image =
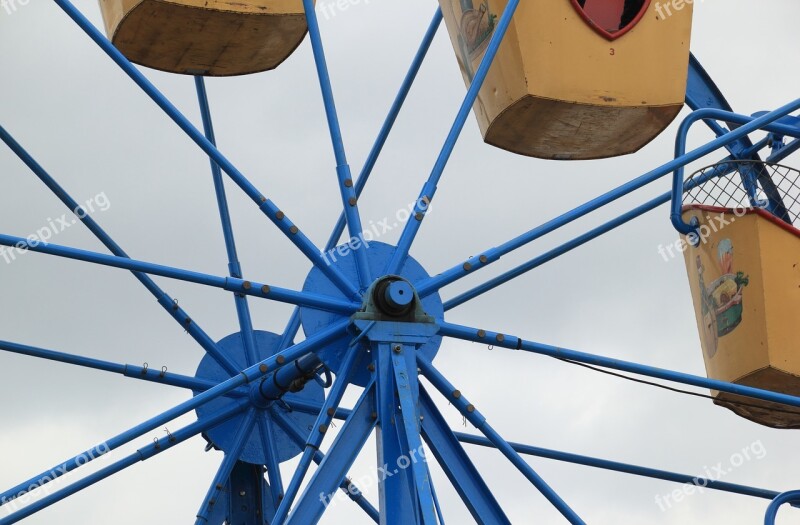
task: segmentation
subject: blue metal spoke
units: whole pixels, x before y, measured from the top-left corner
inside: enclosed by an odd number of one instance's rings
[[[112,254],[119,257],[130,258],[127,254],[100,226],[88,213],[76,213],[83,208],[55,180],[4,128],[0,125],[0,138],[20,159],[76,216]],[[195,323],[187,324],[186,319],[191,319],[187,313],[147,275],[141,272],[133,272],[134,276],[155,296],[161,306],[180,324],[185,327],[188,333],[231,375],[238,373],[237,367],[231,359],[220,351],[215,342]]]
[[[612,461],[558,451],[516,443],[509,442],[513,449],[522,454],[538,457],[640,476],[683,484],[690,484],[698,487],[771,500],[778,496],[778,492],[688,475]],[[487,438],[459,432],[454,432],[456,438],[461,442],[489,448],[497,448]]]
[[[171,439],[156,441],[147,446],[140,449],[125,458],[110,465],[31,504],[20,510],[0,519],[0,525],[11,525],[44,509],[133,465],[147,460],[158,454],[179,444],[226,421],[244,410],[250,402],[243,400],[227,410],[223,411],[206,420],[196,422],[173,433]]]
[[[650,468],[582,455],[511,442],[508,443],[517,451],[522,454],[640,476],[683,484],[689,483],[719,491],[771,500],[780,494],[776,491],[713,480],[701,477]],[[442,439],[431,440],[432,432],[450,432],[459,442],[485,447],[496,448],[489,440],[483,437],[450,430],[442,418],[440,423],[433,423],[433,411],[427,407],[435,406],[423,389],[421,404],[424,416],[423,425],[423,435],[447,474],[447,468],[461,465],[458,460],[439,459],[436,443],[447,441]],[[306,404],[293,403],[292,408],[301,412],[315,414],[319,412],[321,405],[312,403]],[[482,479],[478,473],[471,476],[467,474],[457,474],[450,478],[458,491],[458,480]],[[338,409],[334,417],[344,421],[352,412],[346,409]],[[504,523],[500,518],[484,520],[489,523]],[[475,497],[469,497],[470,502],[480,501]]]
[[[393,410],[392,419],[402,437],[400,442],[405,444],[404,453],[411,455],[411,451],[421,452],[423,449],[420,424],[420,412],[417,406],[417,402],[420,394],[415,356],[416,351],[413,345],[394,345],[394,352],[389,353],[394,374],[394,384],[399,402],[399,410]],[[438,521],[435,513],[437,505],[434,501],[432,481],[425,461],[418,461],[416,455],[412,455],[411,460],[412,487],[414,488],[415,505],[419,510],[419,523],[435,525]],[[381,428],[384,432],[388,422],[385,419],[381,419]]]
[[[378,523],[380,519],[379,513],[363,495],[363,494],[358,488],[350,479],[345,477],[339,486],[342,492],[367,513],[368,516]],[[303,434],[294,422],[278,413],[276,421],[281,427],[300,448],[305,445],[305,439]],[[313,456],[313,461],[318,465],[324,460],[325,455],[317,449]],[[294,400],[292,406],[294,407],[295,403]]]
[[[351,415],[345,423],[327,453],[322,460],[292,512],[283,525],[307,525],[311,523],[317,523],[334,496],[335,487],[340,487],[349,469],[362,449],[375,426],[376,421],[373,417],[375,389],[373,383],[365,389]]]
[[[569,360],[660,379],[738,395],[800,408],[800,397],[755,388],[640,364],[576,351],[524,340],[514,336],[443,322],[440,326],[439,334],[462,340],[480,343],[488,343],[494,346],[540,354],[563,360]]]
[[[303,443],[303,453],[301,459],[296,468],[287,490],[275,514],[275,520],[278,524],[287,517],[301,486],[302,482],[305,477],[311,462],[322,443],[335,413],[349,384],[349,381],[361,350],[359,342],[354,342],[348,350],[342,362],[341,372],[336,378],[320,410],[312,430]]]
[[[424,388],[420,388],[420,406],[423,417],[422,426],[423,436],[436,459],[464,503],[477,523],[497,525],[511,525],[510,521],[478,471]]]
[[[314,454],[314,460],[319,466],[301,498],[298,506],[304,506],[304,513],[317,513],[317,518],[304,521],[301,517],[296,522],[300,524],[316,523],[335,496],[328,486],[336,486],[330,482],[338,475],[338,487],[355,503],[363,509],[377,523],[380,518],[378,511],[369,503],[358,488],[346,477],[347,471],[361,450],[376,424],[372,415],[375,391],[373,383],[368,384],[332,445],[327,455],[317,450]],[[292,438],[298,446],[305,446],[306,437],[296,424],[279,413],[275,413],[279,424]],[[296,508],[284,525],[297,518],[298,513]],[[314,510],[317,502],[322,503],[323,509]],[[344,449],[337,453],[338,448]]]
[[[790,491],[782,494],[775,498],[775,500],[769,505],[765,517],[765,525],[775,525],[779,508],[787,503],[796,504],[800,504],[800,491]]]
[[[464,277],[497,261],[503,256],[532,242],[661,178],[713,152],[739,140],[758,129],[775,129],[777,125],[769,123],[800,108],[799,99],[765,116],[758,119],[725,113],[725,118],[745,120],[749,123],[685,154],[680,155],[669,162],[547,222],[499,246],[485,251],[479,256],[474,257],[459,265],[440,273],[417,286],[418,293],[424,297]],[[688,116],[687,119],[696,119],[696,112]],[[782,131],[788,131],[787,126],[781,126]]]
[[[319,250],[312,243],[275,203],[265,197],[158,89],[109,41],[101,31],[94,26],[69,0],[53,0],[146,94],[226,173],[246,193],[261,210],[308,259],[321,271],[344,293],[349,297],[355,298],[359,295],[357,287],[346,278],[337,267],[327,264]]]
[[[258,414],[258,421],[263,450],[266,457],[266,466],[269,479],[269,484],[272,497],[272,501],[273,511],[275,511],[283,496],[283,484],[278,457],[278,453],[273,431],[273,422],[266,412],[260,411]]]
[[[210,160],[213,181],[228,259],[229,275],[235,278],[242,278],[242,271],[237,252],[228,203],[221,171],[218,165],[214,161]],[[258,353],[256,347],[251,316],[246,296],[235,293],[234,298],[248,367],[258,361]],[[195,83],[201,114],[205,136],[209,142],[216,147],[216,142],[208,96],[203,76],[195,76]]]
[[[585,523],[563,500],[487,422],[485,417],[471,404],[467,400],[434,366],[420,355],[417,360],[422,373],[441,394],[456,407],[459,411],[473,426],[484,434],[531,483],[535,486],[568,521],[574,525],[585,525]]]
[[[359,243],[363,241],[363,230],[350,168],[347,158],[342,134],[323,46],[320,30],[313,0],[303,0],[307,23],[324,104],[336,161],[336,171],[338,178],[343,207],[351,239],[356,239]],[[366,250],[355,250],[355,257],[359,282],[362,291],[367,289],[371,282],[370,270]]]
[[[18,237],[0,234],[0,245],[58,256],[102,265],[131,270],[223,289],[232,292],[281,302],[348,314],[351,314],[360,308],[360,304],[309,292],[300,292],[230,277],[221,277],[120,257],[48,243],[42,244]]]
[[[460,294],[444,303],[444,310],[448,311],[475,298],[532,270],[593,240],[670,201],[672,197],[672,191],[663,194],[634,209],[563,244],[482,284]],[[686,182],[685,190],[689,190],[709,180],[723,176],[736,170],[736,162],[731,162],[709,171],[700,177]],[[733,161],[729,156],[722,162]]]
[[[0,340],[0,350],[23,355],[110,372],[122,375],[131,378],[182,388],[200,391],[204,391],[217,386],[216,382],[169,372],[165,370],[151,370],[147,367],[122,364],[50,350]],[[248,393],[236,390],[226,394],[231,397],[246,397]]]
[[[200,507],[197,516],[196,525],[201,525],[208,522],[209,514],[220,493],[229,479],[235,465],[241,455],[254,427],[256,418],[255,409],[251,408],[241,422],[236,431],[236,437],[230,451],[226,452],[223,460]]]
[[[206,391],[104,442],[103,450],[94,447],[22,483],[0,495],[0,502],[7,502],[27,493],[31,486],[37,487],[42,486],[65,474],[74,470],[104,454],[114,450],[151,431],[195,409],[204,404],[228,393],[243,385],[247,384],[263,377],[270,371],[279,369],[299,358],[322,347],[345,334],[349,325],[349,321],[342,321],[308,339],[273,356]]]
[[[360,197],[370,177],[409,93],[418,74],[442,21],[442,13],[438,6],[427,31],[388,113],[355,184],[356,199]],[[300,311],[298,307],[293,313],[284,332],[282,345],[289,345],[296,335],[300,327]],[[336,247],[346,227],[346,217],[342,211],[325,248],[326,253]]]
[[[520,0],[509,0],[499,21],[482,60],[477,70],[429,178],[425,184],[415,204],[412,216],[407,222],[402,233],[395,253],[387,266],[385,274],[396,274],[403,265],[408,255],[414,240],[437,189],[438,183],[448,162],[467,119],[472,111],[482,86],[490,69],[504,37],[510,25]]]

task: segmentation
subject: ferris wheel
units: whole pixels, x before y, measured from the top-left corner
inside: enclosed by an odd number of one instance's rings
[[[192,397],[0,493],[1,525],[15,523],[199,435],[222,459],[192,520],[197,524],[308,524],[320,522],[333,503],[348,500],[353,512],[383,525],[443,524],[448,520],[431,473],[435,463],[476,523],[500,524],[513,522],[464,445],[495,449],[568,524],[593,523],[525,459],[534,456],[764,500],[765,524],[775,524],[781,506],[800,505],[800,492],[784,492],[510,442],[490,422],[491,413],[473,403],[469,385],[458,385],[436,359],[444,340],[457,340],[541,356],[660,387],[667,383],[705,389],[711,401],[756,424],[787,430],[800,428],[800,358],[795,350],[794,317],[800,303],[797,262],[800,251],[800,172],[786,162],[800,147],[800,100],[750,116],[736,113],[691,51],[692,4],[681,2],[570,0],[441,0],[360,174],[352,172],[342,134],[314,0],[100,0],[105,28],[97,27],[68,0],[53,1],[208,157],[229,271],[222,276],[135,259],[95,220],[91,203],[78,201],[0,121],[0,139],[107,249],[107,253],[68,247],[43,236],[0,235],[6,261],[34,252],[129,271],[205,353],[191,376],[147,365],[135,366],[2,340],[1,351],[102,371],[176,388]],[[546,344],[495,327],[458,324],[447,313],[665,204],[680,239],[664,256],[685,258],[707,378]],[[679,124],[674,159],[510,240],[470,256],[435,274],[411,254],[435,201],[439,184],[467,120],[475,117],[485,142],[510,154],[559,161],[593,160],[634,154],[663,133],[687,104],[693,111]],[[325,246],[316,245],[299,223],[218,149],[205,78],[261,73],[280,67],[306,39],[310,40],[336,164],[334,170],[341,213]],[[402,218],[398,243],[381,242],[379,226],[362,218],[360,199],[436,35],[444,25],[468,90],[430,173]],[[239,188],[259,211],[299,252],[311,267],[300,290],[254,279],[240,262],[225,178]],[[531,243],[666,177],[673,189],[502,274],[446,300],[439,293]],[[155,281],[156,276],[220,290],[231,294],[240,330],[221,338],[210,336],[180,302]],[[139,66],[192,77],[203,126],[196,126],[150,81]],[[375,503],[348,475],[374,436],[379,498]],[[253,301],[273,301],[295,307],[280,333],[264,331],[252,309]],[[138,450],[78,478],[85,465],[141,441]],[[18,505],[28,495],[70,474],[78,479],[30,503]],[[692,149],[687,145],[689,132],[703,122],[717,138]],[[147,436],[191,412],[197,421],[148,442]],[[444,414],[453,410],[478,432],[453,430]],[[714,163],[687,176],[686,167],[715,154]]]

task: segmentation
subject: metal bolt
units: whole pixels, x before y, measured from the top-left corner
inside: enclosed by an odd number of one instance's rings
[[[321,426],[320,424],[319,431],[320,433],[324,434],[327,432],[328,428],[328,426],[323,424]]]
[[[279,356],[278,356],[276,360],[278,364],[279,364],[283,365],[286,361],[285,357],[281,355]]]
[[[421,212],[417,212],[415,215],[415,219],[418,221],[422,221],[424,217],[424,214]]]
[[[268,370],[268,366],[265,364],[261,364],[259,368],[259,369],[262,374],[267,372]]]
[[[481,329],[482,330],[479,330],[477,335],[478,335],[479,338],[483,338],[486,337],[486,331]]]
[[[488,262],[488,258],[484,255],[481,255],[479,258],[479,259],[482,264],[486,264]]]
[[[372,412],[371,414],[371,418],[374,420],[375,420],[379,417],[378,416],[377,412]]]
[[[332,407],[327,410],[328,417],[334,417],[336,412],[334,408]]]
[[[370,363],[367,368],[370,372],[374,372],[375,371],[375,367],[374,363]]]
[[[267,199],[264,195],[260,196],[260,201],[263,203],[267,201]]]
[[[276,219],[279,220],[279,221],[284,219],[285,217],[285,216],[284,212],[280,211],[276,212]]]
[[[471,271],[472,267],[472,265],[468,262],[467,262],[463,264],[463,269],[468,272]]]
[[[399,345],[396,346],[395,345],[393,349],[395,353],[400,354],[402,350],[402,347]]]
[[[297,234],[299,231],[299,230],[296,226],[292,226],[289,231],[293,234]]]
[[[502,334],[497,334],[496,339],[498,342],[502,342],[505,340],[505,336]]]
[[[247,281],[244,281],[242,285],[243,289],[245,290],[249,290],[253,287],[252,286],[251,282]]]
[[[472,413],[476,410],[475,409],[474,405],[470,404],[466,407],[467,412]]]
[[[270,288],[268,285],[264,285],[261,289],[262,294],[266,294],[265,295],[270,293]]]
[[[357,202],[357,201],[356,197],[351,197],[349,200],[350,207],[351,206],[356,206]]]
[[[455,390],[452,394],[454,398],[458,399],[461,398],[462,394],[461,394],[460,390]]]
[[[346,179],[344,182],[345,187],[349,187],[348,188],[353,186],[353,182],[352,179]]]
[[[246,491],[240,491],[239,495],[242,497],[245,497],[246,495]]]

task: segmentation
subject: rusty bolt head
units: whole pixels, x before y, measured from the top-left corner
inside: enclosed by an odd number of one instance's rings
[[[267,372],[268,370],[268,366],[265,364],[261,364],[259,368],[259,371],[263,374]]]
[[[479,330],[477,334],[479,338],[483,338],[486,337],[486,331],[481,329],[482,330]]]
[[[284,212],[280,211],[276,212],[276,219],[279,220],[279,221],[284,219],[285,217],[285,216]]]
[[[397,345],[393,347],[393,351],[398,354],[401,353],[402,349],[403,348],[399,345]]]
[[[461,398],[462,394],[461,394],[460,390],[454,390],[452,394],[455,399],[457,399]]]
[[[370,363],[367,368],[370,372],[374,372],[375,371],[375,367],[374,363]]]
[[[327,432],[328,428],[328,426],[324,424],[322,424],[321,426],[320,424],[319,431],[320,433],[324,434]]]
[[[344,181],[344,185],[349,188],[353,186],[353,182],[352,179],[347,179]]]
[[[291,234],[297,234],[299,231],[298,227],[294,226],[292,226],[289,231],[290,231]]]
[[[251,282],[247,281],[244,281],[242,285],[243,289],[245,290],[249,290],[253,287],[252,286]]]
[[[334,417],[336,412],[334,408],[332,407],[327,410],[327,415],[330,417]]]
[[[278,356],[276,360],[278,364],[279,364],[283,365],[286,361],[286,359],[285,357],[281,355],[282,356]]]
[[[475,409],[474,405],[470,404],[466,407],[467,412],[472,413],[476,410]]]
[[[505,340],[505,336],[502,334],[497,334],[496,339],[498,342],[502,342]]]
[[[463,266],[463,269],[468,272],[472,270],[472,266],[469,262],[465,262]]]
[[[424,214],[421,212],[417,212],[415,215],[415,219],[418,221],[422,221],[424,217]]]
[[[270,288],[268,285],[264,285],[261,289],[262,294],[266,294],[265,295],[270,293]]]
[[[481,255],[479,258],[479,259],[482,264],[486,264],[488,262],[488,258],[484,255]]]

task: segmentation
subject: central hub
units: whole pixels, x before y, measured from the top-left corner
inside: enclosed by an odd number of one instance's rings
[[[429,275],[417,261],[409,256],[396,275],[385,275],[385,271],[395,251],[395,247],[380,242],[371,242],[360,246],[359,250],[366,250],[371,276],[379,276],[364,294],[363,308],[348,320],[374,320],[404,323],[422,323],[431,324],[444,319],[444,308],[440,297],[437,292],[420,298],[415,289],[419,284],[429,279]],[[301,307],[302,326],[307,337],[311,337],[335,323],[349,319],[344,314],[324,311],[308,307]],[[330,370],[336,373],[355,334],[348,334],[319,350],[316,354]],[[314,267],[306,280],[302,290],[331,297],[349,300],[323,272]],[[352,250],[332,251],[328,253],[346,253],[343,257],[325,259],[354,283],[358,282],[356,258]],[[373,361],[370,355],[361,356],[351,381],[363,387],[372,379],[367,367]],[[441,343],[441,336],[433,335],[421,345],[418,351],[429,360],[433,360]]]

